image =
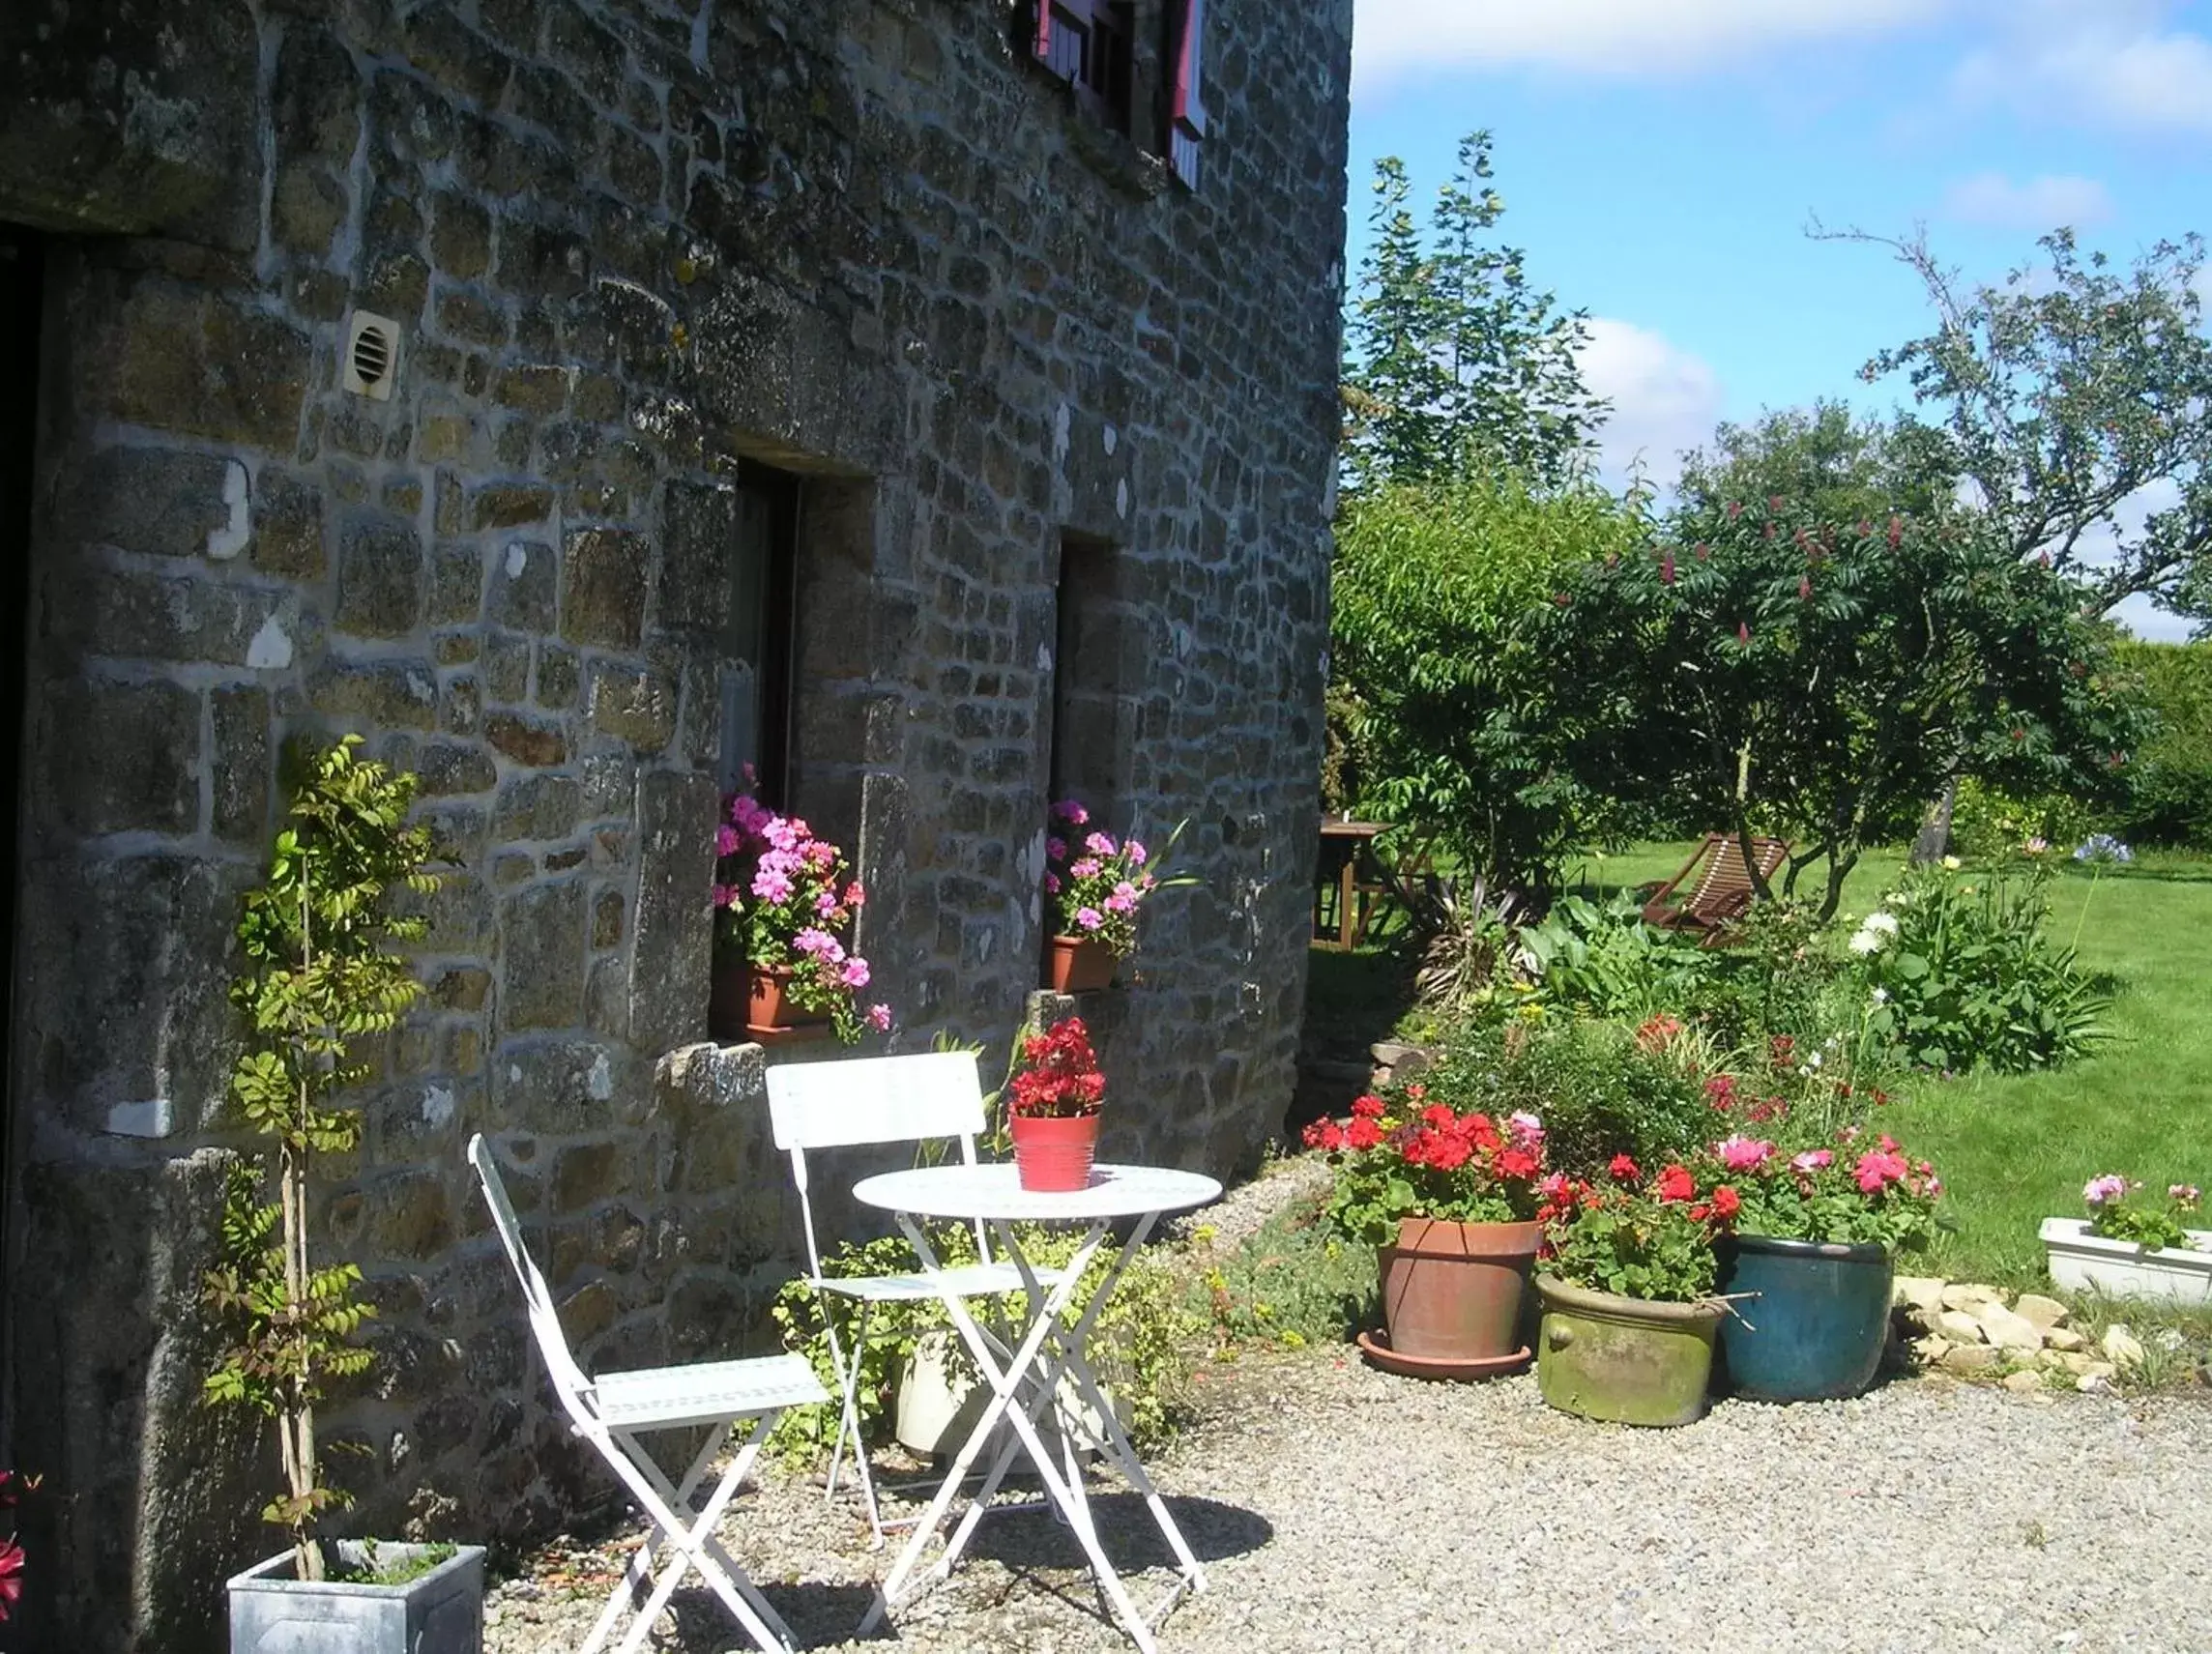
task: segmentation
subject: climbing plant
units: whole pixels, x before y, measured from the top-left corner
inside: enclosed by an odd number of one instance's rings
[[[426,921],[402,911],[403,891],[426,896],[437,885],[430,832],[407,822],[418,779],[359,756],[360,737],[348,736],[306,760],[274,847],[266,884],[247,894],[238,933],[247,965],[230,994],[247,1026],[247,1042],[231,1075],[230,1095],[241,1118],[266,1142],[257,1163],[238,1166],[229,1181],[223,1224],[224,1262],[204,1277],[203,1299],[222,1326],[226,1344],[204,1387],[210,1404],[252,1407],[276,1421],[285,1488],[261,1513],[292,1535],[297,1579],[323,1579],[322,1555],[311,1535],[317,1516],[346,1499],[322,1480],[313,1413],[330,1381],[362,1373],[371,1357],[354,1339],[373,1309],[357,1297],[361,1272],[350,1262],[314,1268],[307,1248],[310,1170],[315,1156],[353,1150],[360,1139],[361,1116],[343,1098],[369,1074],[364,1046],[393,1030],[422,990],[407,960],[392,948],[421,941]]]

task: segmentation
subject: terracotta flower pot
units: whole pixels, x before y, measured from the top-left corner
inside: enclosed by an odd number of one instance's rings
[[[1050,938],[1048,981],[1053,992],[1066,994],[1103,989],[1110,986],[1118,959],[1106,943],[1091,938],[1056,935]]]
[[[794,972],[787,967],[755,968],[742,961],[716,962],[713,968],[710,1007],[710,1032],[715,1039],[728,1042],[771,1038],[800,1030],[826,1028],[830,1020],[828,1012],[805,1010],[790,1001],[787,990]]]
[[[1094,1113],[1073,1117],[1014,1117],[1009,1123],[1019,1186],[1031,1192],[1072,1192],[1089,1186],[1100,1117]]]
[[[1382,1307],[1390,1350],[1410,1357],[1463,1361],[1495,1359],[1514,1354],[1521,1348],[1515,1333],[1524,1291],[1540,1244],[1543,1226],[1537,1223],[1460,1223],[1408,1217],[1400,1222],[1397,1245],[1378,1249]]]
[[[1535,1285],[1544,1309],[1538,1358],[1539,1390],[1548,1405],[1569,1413],[1597,1420],[1645,1426],[1691,1424],[1704,1413],[1718,1322],[1728,1307],[1714,1299],[1691,1303],[1640,1300],[1577,1287],[1548,1276],[1537,1276]]]

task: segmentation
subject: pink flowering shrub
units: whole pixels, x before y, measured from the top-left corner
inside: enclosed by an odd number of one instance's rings
[[[2169,1184],[2164,1208],[2134,1202],[2133,1197],[2142,1192],[2142,1182],[2110,1172],[2090,1179],[2083,1188],[2083,1200],[2090,1218],[2090,1233],[2101,1237],[2130,1242],[2147,1249],[2193,1249],[2196,1245],[2185,1221],[2200,1204],[2201,1193],[2197,1186],[2181,1183]]]
[[[1071,799],[1053,804],[1047,837],[1044,889],[1052,905],[1058,934],[1098,940],[1120,959],[1135,949],[1138,907],[1154,889],[1188,881],[1159,879],[1150,865],[1153,854],[1134,836],[1119,843],[1095,824],[1084,805]]]
[[[840,1040],[857,1041],[863,1027],[887,1031],[892,1017],[888,1003],[861,1004],[860,994],[871,982],[869,962],[847,948],[853,922],[867,896],[838,846],[815,836],[802,818],[779,816],[743,792],[725,799],[724,819],[717,828],[713,895],[716,951],[761,969],[787,968],[792,973],[787,996],[803,1010],[829,1014]]]

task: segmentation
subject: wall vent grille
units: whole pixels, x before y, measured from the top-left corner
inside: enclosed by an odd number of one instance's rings
[[[342,362],[344,391],[377,400],[389,400],[398,372],[400,330],[396,321],[358,309],[349,317]]]

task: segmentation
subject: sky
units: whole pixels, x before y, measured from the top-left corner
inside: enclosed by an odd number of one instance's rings
[[[1585,378],[1616,405],[1601,448],[1607,475],[1617,481],[1637,459],[1663,487],[1718,422],[1828,396],[1882,410],[1910,398],[1903,383],[1862,384],[1857,371],[1875,352],[1932,331],[1920,281],[1880,247],[1811,239],[1813,222],[1896,237],[1923,224],[1939,258],[1970,280],[1994,280],[2034,258],[2036,237],[2062,224],[2123,263],[2160,240],[2212,227],[2212,0],[1356,0],[1352,129],[1352,269],[1365,247],[1374,160],[1403,158],[1421,198],[1449,177],[1461,134],[1491,130],[1504,241],[1527,250],[1531,279],[1591,317]],[[2185,637],[2187,625],[2133,600],[2122,616],[2144,636]]]

